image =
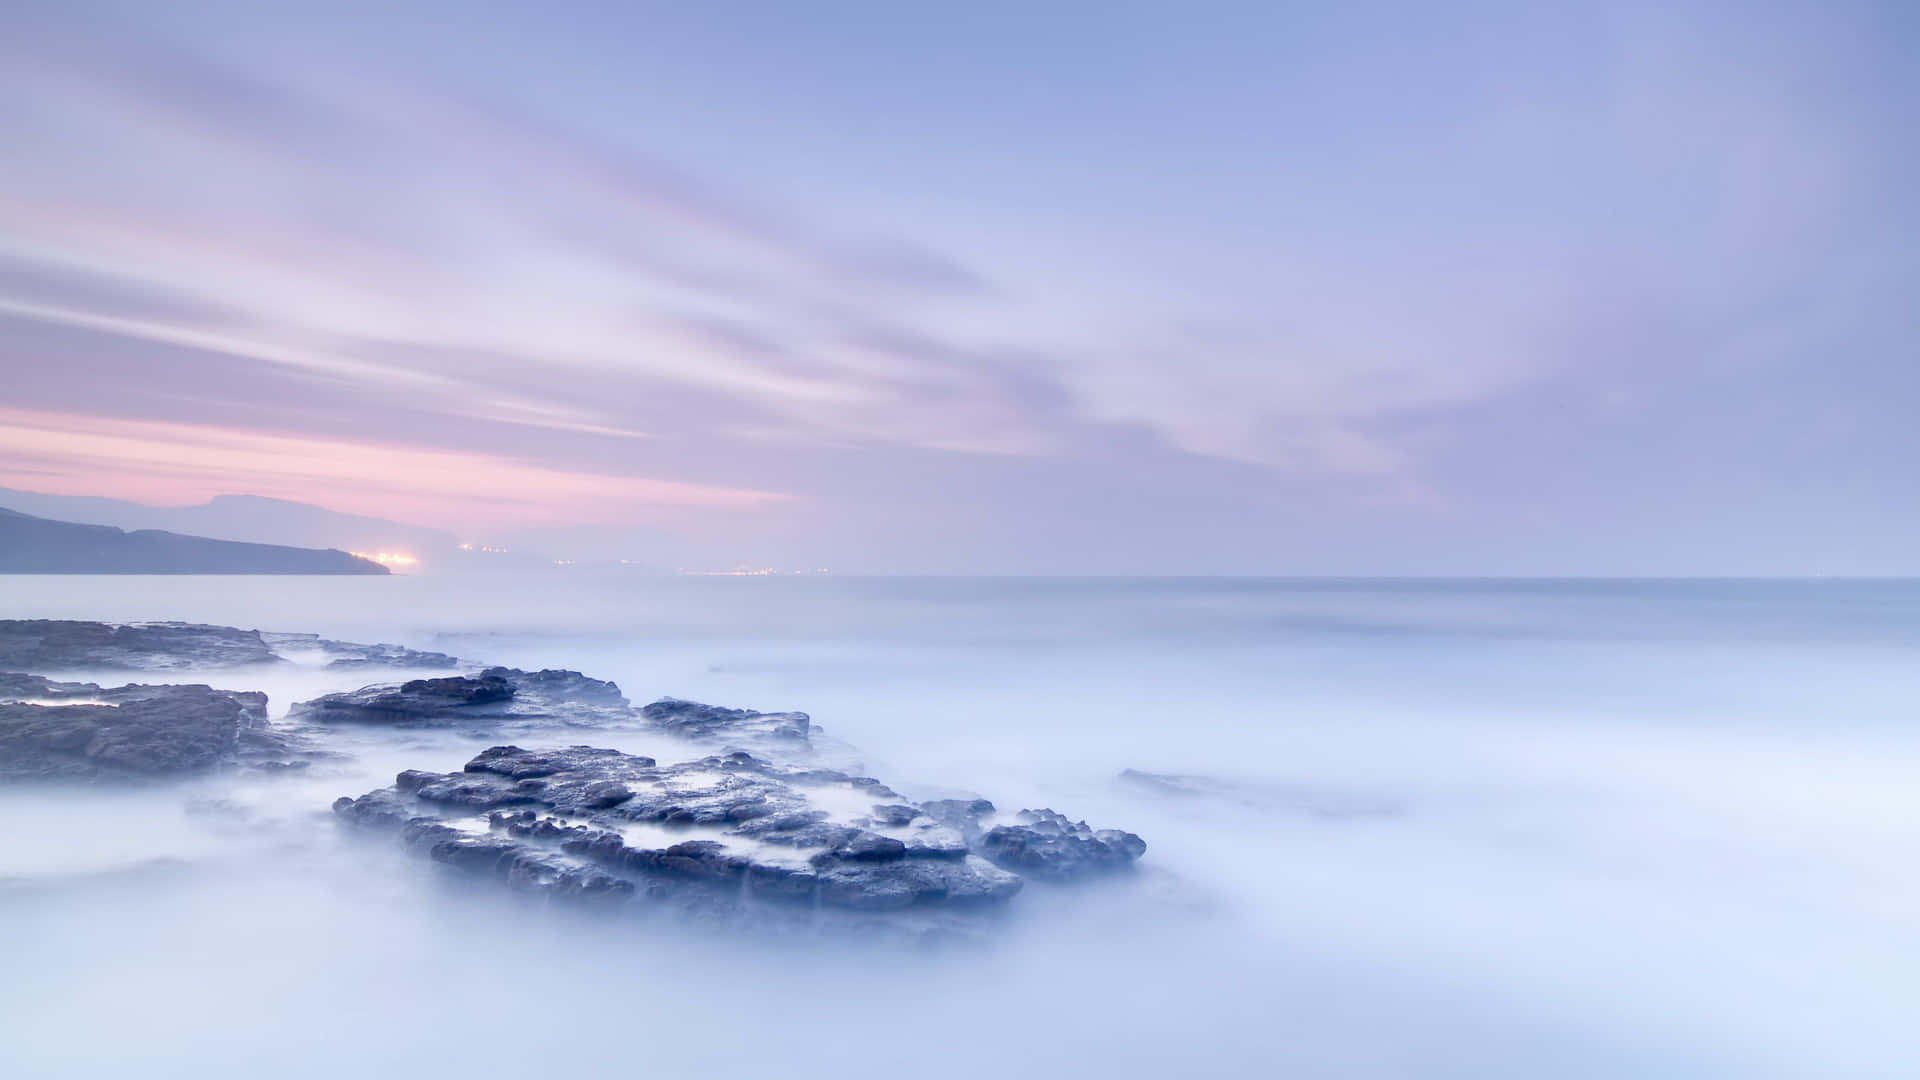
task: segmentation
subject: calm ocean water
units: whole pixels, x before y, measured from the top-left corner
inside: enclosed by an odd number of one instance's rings
[[[1140,881],[1032,905],[1004,945],[970,957],[905,957],[741,948],[647,930],[609,930],[427,889],[413,863],[347,847],[325,819],[328,800],[386,782],[396,767],[452,768],[453,747],[371,740],[335,772],[271,788],[89,796],[0,795],[13,838],[0,843],[1,1052],[35,1075],[145,1074],[344,1076],[439,1068],[496,1076],[558,1054],[587,1067],[645,1066],[662,1075],[836,1075],[897,1069],[923,1075],[1908,1077],[1920,1072],[1920,1037],[1907,1015],[1920,987],[1920,581],[1414,581],[672,578],[573,568],[533,574],[374,578],[0,577],[0,617],[191,620],[428,646],[495,663],[573,667],[618,681],[636,701],[665,694],[768,709],[802,708],[909,794],[969,791],[1139,831],[1151,845]],[[237,678],[272,695],[275,712],[340,680],[308,672]],[[1127,768],[1188,777],[1182,795],[1119,779]],[[191,813],[212,796],[245,804],[252,818]],[[106,1022],[127,1039],[89,1039]]]

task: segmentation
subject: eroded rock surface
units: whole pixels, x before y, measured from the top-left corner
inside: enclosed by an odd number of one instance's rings
[[[724,737],[757,737],[805,744],[811,729],[810,716],[803,712],[764,713],[746,709],[723,707],[666,697],[645,705],[641,711],[644,718],[660,728],[678,736],[697,739]]]
[[[651,758],[581,745],[545,751],[498,745],[471,759],[460,773],[402,772],[393,786],[335,802],[335,813],[355,823],[400,830],[408,845],[435,860],[552,894],[657,901],[706,916],[748,922],[820,911],[887,917],[890,928],[919,932],[961,930],[1018,893],[1023,879],[973,845],[949,816],[906,800],[877,780],[832,770],[780,764],[742,751],[663,766]],[[1013,826],[1058,849],[1043,858],[1020,856],[1055,881],[1132,862],[1145,848],[1136,836],[1111,830],[1100,833],[1038,819]],[[990,802],[959,803],[977,818],[992,811]],[[1003,829],[976,830],[983,839]]]
[[[376,685],[349,692],[332,694],[293,706],[289,718],[322,725],[346,723],[403,726],[491,725],[509,721],[539,721],[585,725],[602,724],[632,717],[632,709],[615,684],[564,670],[525,671],[495,666],[474,675],[411,680],[399,685]]]
[[[1064,880],[1129,868],[1146,850],[1145,842],[1135,834],[1114,829],[1093,830],[1085,821],[1074,822],[1051,809],[1021,810],[1014,823],[993,826],[985,831],[978,842],[980,851],[997,864],[1045,879]]]
[[[159,778],[186,776],[235,763],[250,755],[273,754],[284,747],[267,729],[267,697],[262,693],[215,690],[203,685],[130,685],[106,689],[90,683],[55,682],[32,675],[0,674],[0,702],[0,780],[29,780]]]
[[[223,668],[276,663],[279,659],[257,631],[177,622],[124,624],[61,620],[0,620],[0,670],[38,672],[83,669],[154,671],[199,668]]]
[[[1003,815],[984,798],[914,801],[872,778],[820,765],[834,756],[805,712],[756,712],[665,697],[636,709],[615,684],[571,671],[497,667],[329,694],[293,707],[290,726],[269,726],[266,695],[191,685],[100,685],[5,672],[5,668],[174,670],[268,664],[291,658],[306,666],[458,668],[454,657],[387,644],[359,645],[302,634],[278,634],[181,623],[135,624],[0,620],[0,780],[170,778],[237,765],[287,768],[324,758],[331,725],[478,729],[495,738],[549,739],[563,727],[584,726],[708,742],[708,756],[672,764],[607,748],[494,746],[452,773],[406,770],[388,787],[334,803],[340,819],[394,832],[430,859],[540,893],[640,904],[734,927],[898,933],[916,937],[975,933],[1030,880],[1065,881],[1124,869],[1141,857],[1146,845],[1132,833],[1091,827],[1047,809]]]

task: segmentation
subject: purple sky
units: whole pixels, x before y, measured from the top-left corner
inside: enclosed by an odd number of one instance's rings
[[[272,495],[500,538],[681,565],[756,563],[872,571],[1262,573],[1920,573],[1920,355],[1915,354],[1920,24],[1909,5],[1406,5],[382,4],[33,4],[9,6],[0,40],[0,486],[181,504],[228,491]]]

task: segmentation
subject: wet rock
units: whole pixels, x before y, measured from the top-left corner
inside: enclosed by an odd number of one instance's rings
[[[39,703],[57,703],[73,699],[91,699],[102,690],[97,684],[77,682],[60,682],[29,674],[0,672],[0,702],[29,701]]]
[[[526,672],[504,667],[493,667],[481,672],[482,677],[497,677],[507,680],[521,693],[546,701],[625,708],[631,704],[614,682],[587,677],[578,671],[555,669]]]
[[[612,895],[597,874],[628,883],[630,897],[733,920],[747,918],[761,905],[900,915],[891,926],[953,930],[969,909],[998,907],[1020,890],[1021,878],[970,852],[958,833],[908,803],[889,803],[885,821],[863,813],[880,782],[827,769],[784,766],[741,751],[666,766],[646,757],[586,746],[539,750],[497,745],[472,758],[459,773],[403,772],[392,787],[335,802],[335,813],[354,823],[401,829],[408,844],[436,861],[552,891]]]
[[[443,678],[413,680],[397,686],[373,686],[350,692],[333,694],[293,706],[289,718],[324,724],[354,723],[402,726],[444,724],[505,714],[503,706],[514,698],[513,686],[500,677],[478,678],[455,676]]]
[[[1021,810],[1015,825],[998,825],[987,830],[978,842],[981,853],[1001,867],[1051,880],[1066,880],[1128,868],[1146,851],[1146,843],[1135,834],[1114,829],[1094,830],[1084,821],[1075,823],[1051,809]]]
[[[918,808],[906,805],[893,804],[891,805],[877,805],[873,807],[873,817],[884,824],[897,826],[910,824],[915,818],[923,816]]]
[[[0,703],[0,780],[100,780],[180,777],[235,763],[251,753],[277,753],[285,749],[266,727],[266,695],[221,691],[202,685],[133,685],[106,689],[91,684],[57,683],[16,675],[5,677],[8,695],[31,689],[35,697],[58,704]]]
[[[121,624],[59,620],[0,620],[0,670],[33,671],[92,669],[157,671],[197,668],[223,668],[276,663],[278,659],[257,631],[177,622]]]
[[[702,739],[729,737],[754,737],[801,744],[807,741],[811,727],[810,717],[804,712],[761,713],[751,710],[722,707],[667,697],[648,704],[641,711],[644,718],[666,731],[685,738]]]
[[[288,718],[315,724],[353,723],[392,726],[442,726],[479,723],[483,725],[517,721],[550,721],[574,724],[597,724],[631,718],[632,710],[614,683],[588,678],[575,671],[548,670],[531,672],[495,666],[475,675],[412,680],[399,685],[376,685],[295,704]]]

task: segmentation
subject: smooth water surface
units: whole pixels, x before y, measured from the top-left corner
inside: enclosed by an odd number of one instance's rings
[[[0,617],[192,620],[439,648],[481,661],[576,668],[618,681],[636,702],[665,694],[767,709],[804,709],[886,781],[914,796],[967,792],[1138,831],[1151,845],[1136,880],[1024,895],[1004,941],[984,950],[941,953],[718,941],[642,919],[617,923],[507,901],[333,827],[327,803],[388,782],[399,768],[453,769],[484,742],[446,734],[355,733],[350,758],[299,777],[221,777],[151,792],[0,792],[0,1074],[378,1077],[429,1070],[484,1077],[581,1068],[677,1076],[1911,1077],[1920,1070],[1920,764],[1920,582],[1523,582],[1017,579],[681,579],[572,568],[532,574],[372,578],[0,577]],[[212,677],[217,684],[269,691],[273,709],[359,679],[302,669]],[[1176,790],[1119,780],[1126,768],[1187,777]]]

